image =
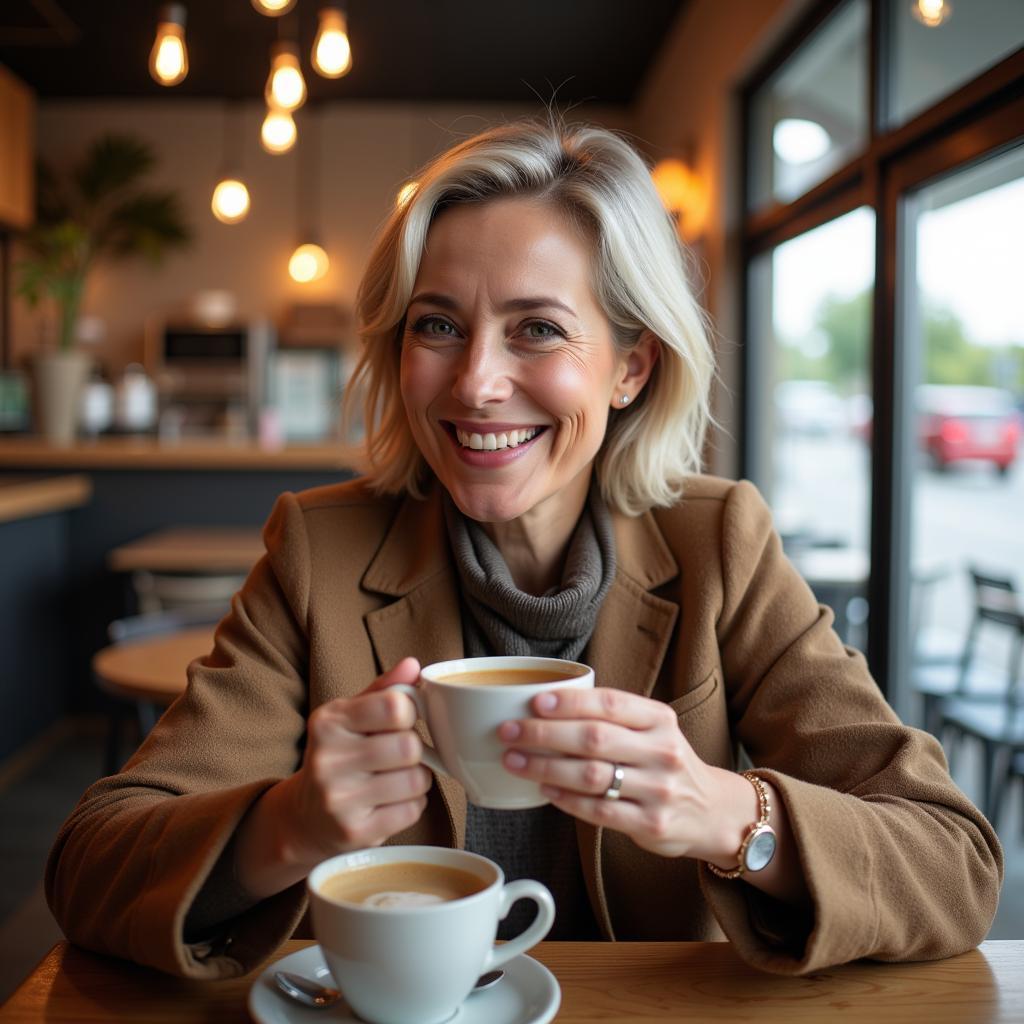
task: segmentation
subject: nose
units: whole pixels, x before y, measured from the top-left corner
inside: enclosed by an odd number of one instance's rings
[[[472,336],[463,349],[458,361],[452,388],[452,396],[466,408],[480,408],[488,404],[504,401],[511,397],[514,389],[508,355],[500,344],[483,336]]]

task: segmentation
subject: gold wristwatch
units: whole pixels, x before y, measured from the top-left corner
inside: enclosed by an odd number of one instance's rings
[[[745,873],[763,870],[771,862],[777,847],[777,836],[769,822],[771,807],[767,790],[763,782],[755,773],[749,771],[741,773],[754,787],[758,797],[759,813],[758,820],[750,826],[740,845],[737,856],[738,866],[729,870],[724,870],[709,862],[704,862],[707,868],[715,877],[730,880],[742,877]]]

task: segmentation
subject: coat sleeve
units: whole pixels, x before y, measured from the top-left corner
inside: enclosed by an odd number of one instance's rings
[[[882,696],[860,653],[844,646],[831,628],[832,613],[820,605],[783,553],[767,507],[752,484],[741,483],[732,488],[725,505],[722,530],[723,601],[718,628],[733,731],[760,773],[776,786],[791,822],[800,864],[812,901],[812,914],[802,919],[744,883],[719,880],[702,870],[702,884],[715,915],[741,955],[756,967],[781,973],[803,973],[860,958],[894,961],[942,958],[968,950],[984,939],[994,917],[1003,867],[1001,849],[992,827],[950,779],[941,747],[932,735],[902,724]],[[766,940],[772,932],[790,937],[783,945]]]
[[[257,563],[217,629],[212,653],[190,664],[187,690],[165,713],[140,748],[120,772],[91,786],[61,829],[48,859],[45,882],[50,908],[69,939],[79,945],[193,978],[224,978],[250,971],[292,933],[306,906],[302,884],[254,905],[228,922],[206,942],[185,942],[185,917],[248,810],[266,789],[296,770],[301,759],[307,708],[307,608],[310,566],[303,514],[293,494],[279,499],[263,531],[268,553]]]

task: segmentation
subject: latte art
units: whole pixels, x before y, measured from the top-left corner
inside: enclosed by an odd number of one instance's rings
[[[422,906],[445,902],[443,897],[434,893],[428,893],[405,891],[384,891],[367,896],[362,902],[363,905],[381,908],[388,908]]]

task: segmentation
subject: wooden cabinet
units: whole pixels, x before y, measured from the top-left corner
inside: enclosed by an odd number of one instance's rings
[[[34,220],[35,101],[33,92],[6,68],[0,64],[0,229],[26,229]]]

